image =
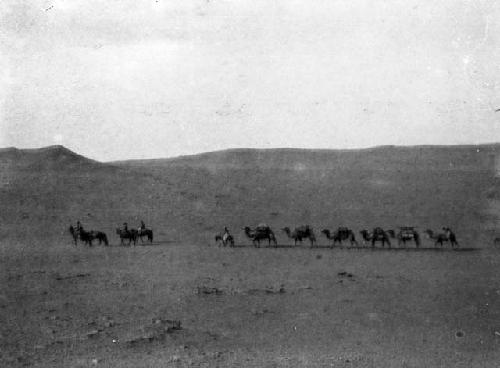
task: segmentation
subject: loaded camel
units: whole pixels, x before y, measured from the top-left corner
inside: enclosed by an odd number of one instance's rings
[[[366,230],[359,231],[362,236],[365,242],[367,242],[365,241],[371,242],[372,249],[377,241],[382,242],[382,245],[384,248],[386,241],[390,249],[391,248],[391,244],[389,238],[389,236],[393,237],[394,231],[392,230],[388,230],[386,231],[379,227],[377,227],[370,233]]]
[[[412,227],[400,227],[400,230],[397,235],[398,242],[398,246],[399,245],[403,244],[404,247],[406,247],[406,242],[409,241],[414,241],[417,248],[420,246],[420,237],[417,231]]]
[[[295,228],[292,232],[289,227],[285,227],[281,230],[284,231],[288,237],[289,238],[294,239],[294,243],[295,247],[297,245],[297,241],[301,242],[301,244],[304,239],[309,239],[311,244],[311,247],[313,247],[316,240],[313,230],[309,225],[304,225],[306,226],[302,226]]]
[[[439,233],[435,234],[432,230],[428,229],[425,232],[428,236],[431,239],[435,241],[435,245],[436,247],[439,243],[442,248],[444,242],[449,242],[453,249],[456,245],[458,247],[459,245],[456,239],[456,235],[452,232],[450,228],[445,227],[441,228],[443,229],[444,233]]]
[[[328,229],[324,229],[320,232],[323,233],[326,237],[326,238],[333,241],[331,247],[334,247],[337,242],[342,246],[342,241],[347,240],[349,240],[352,247],[355,243],[356,247],[358,244],[355,238],[354,232],[346,227],[339,227],[338,229],[333,232],[333,235]]]
[[[246,236],[251,239],[254,246],[256,247],[260,247],[260,240],[268,240],[269,246],[271,245],[271,242],[274,242],[276,248],[277,246],[277,241],[274,233],[269,226],[263,224],[259,224],[255,229],[251,229],[251,228],[247,226],[243,228]]]

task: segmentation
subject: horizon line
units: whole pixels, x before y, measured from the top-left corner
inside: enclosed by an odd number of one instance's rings
[[[196,153],[171,156],[147,158],[128,158],[115,160],[103,161],[90,158],[62,144],[49,145],[45,146],[24,148],[14,146],[0,147],[0,153],[11,150],[22,151],[40,151],[42,150],[62,148],[95,161],[103,163],[116,163],[132,161],[144,161],[167,160],[172,160],[222,152],[253,151],[321,151],[326,152],[330,151],[343,152],[365,151],[388,148],[455,148],[478,147],[488,147],[500,145],[500,142],[485,142],[487,143],[467,144],[427,144],[405,145],[380,145],[358,148],[310,148],[288,147],[259,148],[245,147],[233,147],[210,151],[204,151]]]

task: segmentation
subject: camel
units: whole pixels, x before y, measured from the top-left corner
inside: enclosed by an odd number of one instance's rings
[[[435,241],[435,245],[436,247],[439,243],[442,248],[444,242],[449,242],[453,249],[454,248],[456,244],[457,248],[459,245],[456,239],[456,235],[452,232],[450,228],[443,227],[444,233],[439,233],[435,234],[432,230],[428,229],[425,232],[428,236],[431,239]]]
[[[398,242],[398,246],[399,245],[403,244],[404,248],[406,246],[406,242],[409,241],[414,241],[416,245],[417,249],[420,245],[420,237],[417,231],[412,227],[400,227],[400,230],[397,235]]]
[[[272,241],[277,248],[277,242],[274,233],[269,226],[262,224],[253,229],[247,226],[243,228],[245,234],[248,238],[252,239],[253,245],[260,248],[260,241],[267,239],[270,247]]]
[[[351,246],[354,244],[358,245],[353,231],[345,227],[339,227],[338,229],[331,234],[330,230],[326,229],[324,229],[321,231],[327,238],[328,239],[333,241],[331,247],[335,246],[335,243],[338,242],[342,247],[342,241],[345,240],[350,240]]]
[[[389,248],[391,248],[391,244],[389,239],[389,235],[391,235],[392,230],[384,231],[382,228],[378,227],[374,229],[372,233],[370,233],[366,230],[359,231],[365,241],[371,241],[372,248],[373,247],[374,247],[376,242],[378,241],[382,242],[382,246],[384,247],[386,241],[388,244]]]
[[[316,238],[313,232],[313,228],[308,225],[304,225],[306,226],[302,226],[295,228],[292,232],[289,227],[286,227],[281,230],[285,232],[289,238],[294,239],[294,244],[296,247],[298,241],[302,243],[303,239],[309,239],[311,243],[311,247],[313,247],[315,242],[316,242]]]

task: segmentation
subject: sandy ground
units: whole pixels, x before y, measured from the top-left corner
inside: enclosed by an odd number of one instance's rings
[[[481,244],[468,245],[477,249],[468,251],[335,249],[299,247],[274,249],[245,247],[224,248],[168,243],[131,247],[74,247],[68,244],[1,244],[0,325],[0,366],[73,367],[345,367],[496,367],[500,361],[500,251],[481,249]],[[172,328],[174,323],[166,320],[181,321],[181,329]]]

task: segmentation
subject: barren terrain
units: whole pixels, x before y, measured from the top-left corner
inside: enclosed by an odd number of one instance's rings
[[[454,147],[383,147],[361,151],[237,150],[164,160],[98,163],[58,146],[32,151],[6,149],[0,152],[1,250],[0,292],[0,366],[73,367],[213,367],[253,366],[258,367],[495,367],[500,359],[500,253],[494,245],[499,213],[498,145]],[[426,238],[421,249],[409,249],[330,248],[318,232],[322,227],[335,228],[342,224],[355,229],[412,225],[436,230],[449,225],[457,234],[461,250],[438,249]],[[142,218],[155,232],[155,243],[122,248],[113,230],[125,221],[134,226]],[[66,228],[80,218],[85,227],[107,231],[112,246],[74,247]],[[243,225],[254,226],[261,221],[273,226],[278,237],[279,248],[253,248],[240,230]],[[319,247],[311,250],[307,243],[294,247],[279,228],[311,223],[319,240]],[[228,225],[236,239],[236,248],[217,247],[212,237]]]

